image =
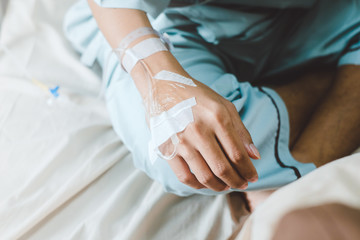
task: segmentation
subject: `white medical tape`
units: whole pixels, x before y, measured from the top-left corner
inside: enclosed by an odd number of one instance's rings
[[[169,160],[175,156],[176,152],[176,146],[178,143],[178,139],[176,134],[183,131],[188,125],[194,121],[192,107],[196,105],[196,101],[195,97],[188,99],[183,101],[177,104],[173,107],[167,111],[160,114],[160,115],[150,118],[150,129],[152,136],[152,138],[149,143],[149,157],[152,165],[158,157],[160,157]],[[174,146],[174,152],[169,156],[163,156],[159,150],[158,147],[165,143],[170,138]]]
[[[124,56],[122,60],[122,66],[129,74],[131,71],[139,60],[144,59],[158,52],[163,51],[168,51],[168,50],[164,43],[158,38],[149,38],[139,43],[133,47],[125,51]]]
[[[193,122],[194,120],[192,112],[192,108],[196,103],[195,97],[188,99],[183,101],[177,104],[169,110],[164,112],[159,115],[150,118],[150,128],[152,135],[152,139],[154,142],[155,146],[159,146],[167,140],[174,134],[183,131],[189,123]]]
[[[194,87],[196,87],[196,85],[192,80],[192,79],[185,77],[176,73],[175,73],[168,71],[165,70],[161,71],[154,76],[154,79],[161,80],[171,81],[187,85]]]
[[[121,49],[125,49],[128,48],[131,43],[141,37],[148,35],[154,34],[160,36],[158,32],[152,28],[148,27],[141,27],[143,28],[139,28],[130,33],[122,39],[122,40],[119,45],[120,50]]]

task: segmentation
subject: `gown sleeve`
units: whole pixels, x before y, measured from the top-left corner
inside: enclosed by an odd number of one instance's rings
[[[123,8],[136,9],[141,10],[147,13],[152,17],[155,18],[169,5],[170,1],[171,0],[94,0],[97,4],[103,7],[108,8]]]

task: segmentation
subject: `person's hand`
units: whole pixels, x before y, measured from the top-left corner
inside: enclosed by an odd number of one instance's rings
[[[184,100],[195,97],[197,104],[192,107],[194,121],[187,126],[184,131],[177,134],[179,141],[175,157],[167,162],[170,166],[180,181],[185,184],[196,189],[207,188],[217,191],[223,191],[229,188],[234,188],[243,189],[247,188],[247,183],[256,181],[258,177],[257,173],[249,157],[256,159],[260,158],[259,152],[253,144],[251,137],[241,120],[237,110],[234,105],[205,85],[198,81],[193,80],[197,86],[193,87],[185,85],[174,85],[174,82],[168,81],[155,81],[153,88],[153,97],[162,110],[167,110],[176,104]]]

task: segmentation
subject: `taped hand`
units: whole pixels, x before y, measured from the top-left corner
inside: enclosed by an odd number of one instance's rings
[[[247,183],[256,181],[258,177],[256,170],[249,158],[260,159],[259,152],[253,144],[249,133],[242,122],[235,106],[207,86],[196,80],[166,71],[162,71],[153,77],[152,82],[151,100],[147,103],[150,114],[150,127],[153,138],[162,134],[184,119],[188,119],[179,129],[169,133],[166,137],[167,141],[161,141],[157,145],[162,156],[169,156],[174,153],[172,158],[167,160],[173,171],[181,182],[196,189],[207,188],[217,191],[223,191],[230,188],[247,189]],[[151,121],[154,117],[158,119],[155,124],[167,118],[169,127],[161,128],[153,128]],[[195,97],[196,104],[179,108],[177,106]],[[192,110],[191,120],[185,116],[178,115],[183,109]],[[158,116],[173,111],[164,118]]]

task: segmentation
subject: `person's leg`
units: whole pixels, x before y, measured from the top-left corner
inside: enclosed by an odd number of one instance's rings
[[[272,84],[267,85],[278,93],[284,101],[288,109],[290,122],[290,148],[295,159],[304,162],[313,162],[319,166],[331,161],[345,156],[351,153],[360,146],[360,100],[360,66],[352,65],[346,65],[336,69],[326,69],[304,74],[295,80],[281,83],[276,85]]]
[[[302,162],[313,162],[318,166],[322,165],[350,154],[360,146],[360,66],[352,65],[346,65],[338,68],[335,78],[334,83],[326,95],[316,109],[310,120],[301,134],[293,147],[292,152],[296,159]]]
[[[306,162],[313,162],[319,166],[331,161],[345,156],[351,153],[360,146],[360,100],[360,66],[350,65],[340,67],[336,70],[327,69],[316,72],[307,73],[293,81],[275,85],[268,85],[280,95],[286,104],[289,113],[290,125],[290,148],[294,157],[299,161]]]
[[[293,73],[292,75],[297,77],[292,81],[279,81],[275,83],[264,84],[276,91],[281,97],[285,103],[289,114],[290,128],[290,138],[289,147],[292,149],[311,117],[314,111],[327,93],[333,82],[335,71],[329,67],[315,71],[300,73]]]

